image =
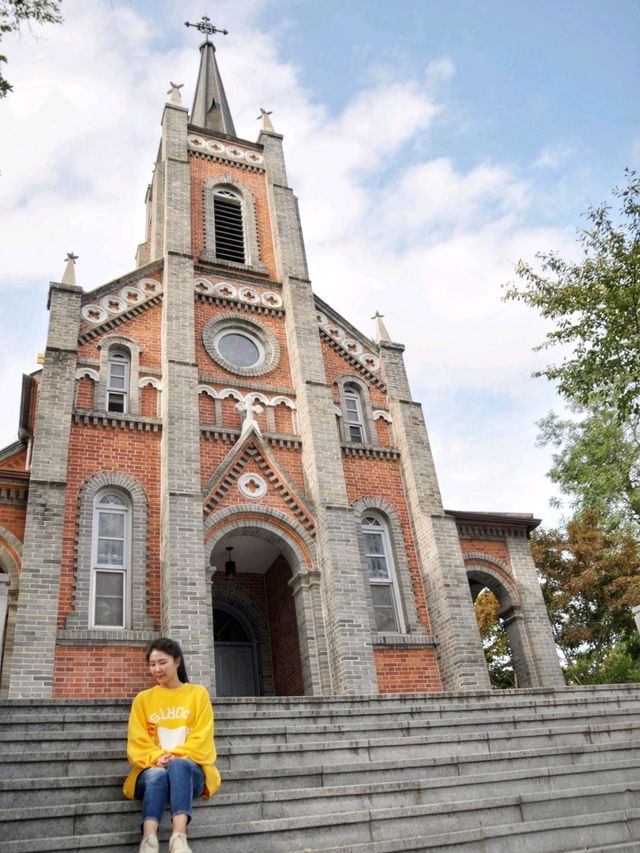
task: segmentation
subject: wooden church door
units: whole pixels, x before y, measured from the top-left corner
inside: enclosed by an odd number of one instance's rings
[[[214,607],[213,613],[215,658],[216,688],[216,696],[252,696],[259,695],[257,665],[256,642],[250,627],[240,614],[227,608]]]

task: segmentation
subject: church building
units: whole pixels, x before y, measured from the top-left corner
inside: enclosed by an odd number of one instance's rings
[[[75,257],[70,254],[62,281],[49,284],[49,330],[41,370],[23,378],[18,441],[0,451],[0,695],[27,699],[128,697],[148,685],[144,646],[161,633],[182,643],[191,678],[222,696],[359,695],[489,689],[490,683],[472,602],[486,586],[498,596],[519,687],[556,687],[564,684],[527,537],[539,522],[528,515],[444,510],[421,406],[411,396],[400,343],[392,340],[379,316],[371,339],[313,293],[296,198],[288,183],[282,141],[265,110],[256,143],[237,137],[206,20],[198,26],[205,33],[192,112],[181,103],[180,87],[172,85],[163,116],[160,149],[146,197],[146,239],[137,249],[135,268],[88,292],[75,282]]]

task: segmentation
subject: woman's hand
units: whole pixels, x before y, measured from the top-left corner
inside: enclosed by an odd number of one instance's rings
[[[174,760],[175,756],[170,753],[165,753],[158,758],[155,763],[157,767],[163,768],[167,768],[170,763]]]

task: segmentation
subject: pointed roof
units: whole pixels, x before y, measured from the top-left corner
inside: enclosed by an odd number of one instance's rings
[[[232,136],[236,136],[234,125],[215,56],[215,47],[208,39],[200,45],[201,58],[193,105],[190,119],[191,125]]]

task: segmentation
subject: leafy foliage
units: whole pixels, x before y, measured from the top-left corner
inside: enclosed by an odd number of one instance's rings
[[[595,510],[587,510],[567,523],[566,530],[545,530],[533,532],[531,542],[533,556],[540,573],[543,593],[549,614],[556,643],[565,661],[565,675],[569,683],[603,683],[613,678],[617,680],[640,680],[640,640],[630,608],[640,603],[640,547],[632,534],[624,529],[613,530],[607,527],[601,515]]]
[[[60,11],[61,0],[0,0],[0,39],[6,34],[20,29],[21,24],[26,21],[33,21],[39,23],[59,23],[63,20]],[[0,71],[0,98],[6,97],[13,87]],[[0,65],[7,62],[7,56],[0,54]]]
[[[631,414],[626,421],[621,421],[612,407],[602,407],[597,410],[576,410],[577,419],[563,419],[552,413],[540,422],[539,444],[555,446],[550,477],[570,499],[571,506],[579,512],[589,508],[596,510],[602,521],[606,521],[610,527],[627,526],[637,534],[640,529],[640,417]]]
[[[516,686],[509,645],[505,629],[498,615],[499,609],[499,603],[495,595],[489,589],[483,589],[477,597],[475,603],[475,610],[490,678],[492,685],[497,688],[512,688]]]
[[[517,264],[516,273],[524,285],[508,287],[504,299],[521,301],[534,308],[545,318],[554,321],[555,327],[537,349],[545,349],[558,345],[571,347],[571,352],[559,364],[552,364],[537,373],[557,382],[559,392],[570,402],[587,407],[606,400],[621,420],[640,413],[640,179],[634,171],[627,170],[627,186],[614,189],[612,194],[619,202],[618,219],[614,221],[609,204],[590,207],[585,214],[589,226],[578,233],[583,255],[579,262],[566,261],[553,252],[536,254],[542,272],[522,260]]]

